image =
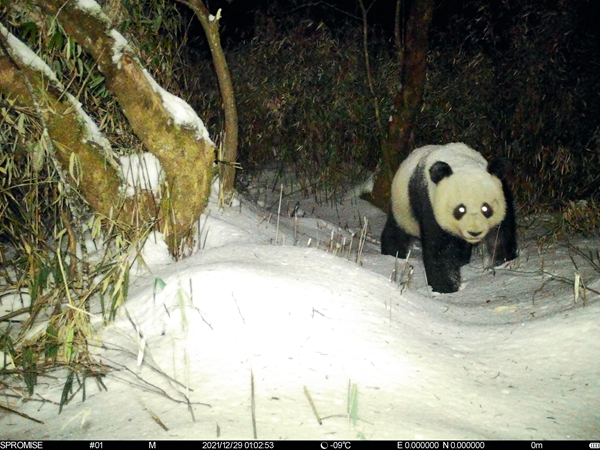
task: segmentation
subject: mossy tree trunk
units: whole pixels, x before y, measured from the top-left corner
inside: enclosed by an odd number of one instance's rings
[[[55,16],[66,32],[86,50],[95,60],[98,68],[105,77],[107,86],[126,116],[132,128],[147,150],[158,158],[165,173],[166,189],[160,203],[160,225],[172,255],[176,258],[187,252],[194,242],[193,231],[200,215],[205,207],[209,193],[214,157],[214,145],[207,135],[200,135],[199,130],[178,125],[172,113],[166,107],[158,87],[129,50],[123,37],[114,30],[110,21],[97,4],[58,0],[34,0],[35,4],[47,13]],[[63,144],[77,138],[70,135],[77,129],[62,127],[50,135],[58,149],[62,144],[68,153],[74,149]],[[105,166],[92,164],[86,177],[106,177]],[[95,191],[85,193],[91,206],[97,203]]]
[[[70,183],[74,186],[79,186],[92,209],[106,216],[116,217],[111,210],[115,205],[115,201],[121,181],[114,166],[110,164],[98,145],[87,136],[73,105],[60,87],[53,83],[49,89],[47,74],[37,69],[21,59],[18,53],[11,51],[10,45],[1,45],[0,50],[0,92],[18,105],[30,108],[38,113],[52,141],[51,145],[55,151],[54,155],[64,169],[70,168],[72,158],[77,158],[79,168],[68,175]]]
[[[385,211],[389,210],[391,184],[395,173],[400,164],[409,152],[412,144],[412,131],[422,103],[425,83],[428,47],[428,34],[434,7],[434,0],[413,0],[408,15],[404,52],[399,52],[402,58],[401,90],[394,99],[395,112],[390,118],[388,135],[382,146],[382,160],[379,173],[375,181],[372,196],[373,203]]]
[[[220,174],[222,182],[222,186],[225,196],[224,201],[228,201],[233,193],[238,141],[238,118],[232,81],[220,40],[219,27],[220,9],[215,16],[211,15],[202,0],[176,0],[192,9],[200,21],[208,41],[218,81],[222,99],[225,118],[225,134],[222,146],[222,153],[219,157]]]

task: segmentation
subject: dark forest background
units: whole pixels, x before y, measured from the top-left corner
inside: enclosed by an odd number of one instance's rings
[[[511,162],[511,177],[519,203],[523,208],[561,207],[577,205],[595,209],[600,183],[600,26],[600,3],[591,1],[466,0],[437,2],[429,35],[428,67],[424,101],[413,135],[414,147],[462,140],[488,157],[504,156]],[[246,171],[268,167],[291,168],[306,181],[307,191],[325,187],[332,192],[344,181],[376,168],[381,153],[381,142],[387,132],[385,120],[391,112],[393,98],[399,87],[399,65],[393,31],[396,1],[368,1],[368,51],[377,102],[383,122],[379,128],[372,94],[367,83],[362,35],[363,22],[358,2],[254,1],[209,2],[211,12],[222,8],[222,37],[235,88],[240,120],[240,162]],[[202,33],[192,24],[188,29],[189,83],[182,92],[205,118],[214,136],[222,128],[218,92]]]

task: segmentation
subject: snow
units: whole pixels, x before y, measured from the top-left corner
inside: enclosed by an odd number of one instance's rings
[[[106,155],[113,155],[111,145],[107,138],[101,132],[96,124],[93,120],[83,109],[82,105],[74,96],[69,93],[66,93],[66,97],[70,103],[74,106],[79,120],[83,127],[85,135],[84,142],[88,141],[96,144],[101,147]]]
[[[353,196],[327,207],[302,198],[285,195],[277,221],[279,187],[271,187],[241,197],[237,207],[218,210],[216,192],[199,224],[200,248],[192,257],[173,263],[158,233],[150,237],[143,251],[144,263],[132,269],[129,298],[113,323],[104,326],[94,306],[91,317],[97,336],[92,349],[95,359],[111,369],[103,379],[107,392],[92,378],[87,378],[85,401],[80,390],[58,415],[58,404],[66,376],[62,370],[40,379],[34,396],[17,410],[45,423],[39,424],[13,414],[0,413],[3,439],[253,439],[253,408],[258,439],[597,439],[600,435],[600,304],[591,290],[574,305],[573,286],[559,280],[579,274],[589,288],[599,290],[599,275],[572,246],[538,247],[534,239],[522,239],[520,256],[509,268],[484,270],[478,257],[462,271],[464,288],[455,294],[433,294],[426,288],[421,252],[416,246],[408,262],[398,261],[400,275],[405,265],[413,271],[407,284],[389,282],[395,258],[380,255],[377,242],[368,239],[357,265],[356,242],[366,216],[373,236],[378,237],[385,220],[385,214]],[[578,240],[576,248],[597,250],[598,240]],[[345,236],[348,243],[354,232],[354,243],[349,259],[346,247],[336,251]],[[306,217],[288,217],[298,202]],[[257,204],[274,205],[269,211]]]
[[[145,69],[142,70],[144,74],[151,85],[154,91],[158,93],[161,97],[165,108],[174,121],[175,125],[195,130],[197,140],[204,140],[212,143],[207,130],[202,121],[190,105],[182,99],[174,95],[163,89]]]
[[[98,13],[102,11],[100,6],[96,1],[92,0],[77,0],[77,4],[80,9],[85,10],[92,12]]]
[[[76,0],[76,6],[83,11],[98,18],[100,20],[107,26],[112,26],[112,23],[109,17],[103,12],[101,7],[96,1],[92,0]]]
[[[49,66],[28,47],[18,39],[1,24],[0,25],[0,33],[5,37],[12,56],[22,61],[24,65],[29,66],[38,71],[41,72],[52,81],[62,90],[64,89]]]
[[[134,196],[138,190],[150,190],[158,199],[160,196],[160,185],[162,182],[164,174],[159,161],[152,153],[144,152],[140,155],[135,154],[119,156],[120,174],[125,183],[124,189],[126,196]]]
[[[110,36],[115,40],[112,50],[112,62],[120,69],[122,64],[120,63],[123,52],[128,46],[128,42],[124,36],[115,29],[110,29]]]

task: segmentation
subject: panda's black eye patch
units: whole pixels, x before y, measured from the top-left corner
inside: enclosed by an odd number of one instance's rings
[[[456,220],[459,220],[466,214],[467,210],[466,206],[462,204],[454,208],[453,215]]]
[[[484,203],[481,208],[481,211],[484,216],[485,217],[489,219],[493,214],[493,210],[491,206],[487,203]]]

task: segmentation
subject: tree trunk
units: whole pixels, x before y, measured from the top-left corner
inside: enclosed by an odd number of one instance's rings
[[[225,118],[225,135],[222,147],[222,152],[219,156],[219,169],[224,197],[224,201],[229,201],[233,193],[238,141],[238,120],[233,86],[225,56],[220,42],[219,27],[220,9],[216,17],[211,15],[202,0],[176,0],[192,9],[200,21],[208,41],[221,93]]]
[[[427,36],[433,12],[434,0],[413,0],[408,16],[405,49],[402,62],[402,89],[396,96],[394,100],[395,112],[390,119],[388,136],[383,145],[380,171],[375,181],[372,196],[372,202],[377,206],[385,211],[389,211],[391,184],[396,171],[403,159],[408,155],[412,142],[411,134],[420,108],[422,104],[426,74],[428,43]]]
[[[118,221],[136,215],[139,220],[146,221],[151,220],[156,214],[156,204],[150,193],[141,193],[138,199],[125,198],[120,203],[120,189],[122,182],[117,172],[118,164],[114,159],[109,142],[99,135],[95,136],[88,133],[85,123],[92,120],[80,109],[80,103],[65,90],[48,66],[43,67],[43,61],[35,62],[36,54],[26,55],[21,49],[26,46],[13,36],[0,23],[0,33],[5,40],[0,43],[0,92],[20,106],[32,108],[38,114],[51,141],[45,150],[55,151],[53,155],[62,167],[72,186],[79,188],[92,209],[104,216]]]
[[[186,103],[161,89],[129,51],[126,40],[112,26],[108,18],[96,3],[58,0],[34,0],[36,4],[46,12],[56,17],[63,27],[96,61],[99,69],[105,77],[107,86],[119,104],[134,131],[146,148],[158,158],[165,173],[166,193],[162,196],[160,206],[161,213],[160,224],[171,253],[177,259],[193,246],[195,225],[206,204],[210,190],[214,157],[214,146],[200,120]],[[183,120],[179,114],[192,112],[196,121],[187,114]]]
[[[73,154],[78,158],[81,176],[77,179],[70,177],[72,185],[80,185],[83,195],[94,210],[108,216],[121,182],[114,167],[106,163],[98,146],[86,136],[74,106],[57,86],[48,89],[47,75],[34,66],[30,66],[13,51],[9,42],[0,48],[0,92],[19,105],[32,108],[40,114],[56,151],[56,156],[62,167],[68,168]]]

